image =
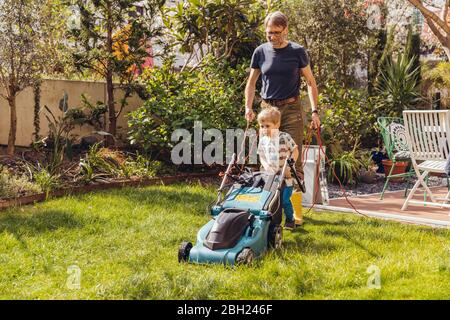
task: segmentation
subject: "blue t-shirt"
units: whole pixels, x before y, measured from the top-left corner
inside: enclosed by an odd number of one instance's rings
[[[253,54],[251,64],[251,68],[261,70],[262,83],[261,96],[264,99],[285,99],[298,96],[300,88],[300,69],[305,68],[309,63],[309,58],[306,49],[298,44],[289,41],[288,45],[284,48],[276,49],[268,42],[263,44],[256,48]]]

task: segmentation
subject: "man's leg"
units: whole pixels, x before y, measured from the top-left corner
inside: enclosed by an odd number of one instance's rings
[[[302,161],[301,156],[302,158],[303,132],[303,128],[302,109],[300,101],[299,101],[294,104],[286,105],[279,108],[281,115],[281,122],[280,131],[289,133],[294,140],[298,147],[299,153],[299,157],[296,162],[295,167],[298,175],[303,181],[304,175]]]

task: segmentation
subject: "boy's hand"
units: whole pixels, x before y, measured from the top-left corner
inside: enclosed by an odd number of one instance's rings
[[[252,108],[246,107],[245,108],[245,119],[250,122],[254,120],[255,116],[255,115]]]

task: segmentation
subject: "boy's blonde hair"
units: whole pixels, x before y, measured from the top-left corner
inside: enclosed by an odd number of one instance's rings
[[[257,119],[258,123],[260,123],[263,121],[268,121],[276,125],[281,123],[281,114],[279,110],[275,107],[267,107],[269,108],[265,108],[258,114]]]

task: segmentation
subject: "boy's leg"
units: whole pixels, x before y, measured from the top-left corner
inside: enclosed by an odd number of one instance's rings
[[[293,187],[291,186],[287,186],[283,188],[282,195],[282,205],[284,213],[286,218],[285,227],[287,229],[292,229],[295,227],[294,214],[293,206],[291,200],[292,193],[293,191]]]

